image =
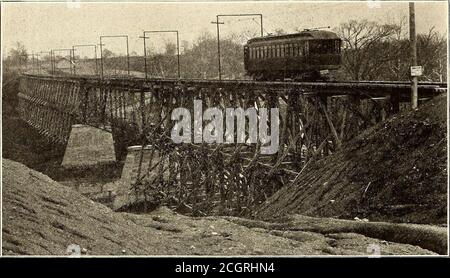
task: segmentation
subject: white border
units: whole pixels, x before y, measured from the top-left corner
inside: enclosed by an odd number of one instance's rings
[[[32,257],[45,258],[180,258],[178,259],[187,258],[259,258],[330,258],[374,258],[373,256],[355,255],[229,255],[210,255],[212,256],[200,255],[139,255],[134,256],[126,255],[83,255],[79,257],[75,257],[59,255],[3,255],[2,243],[3,243],[2,237],[3,233],[2,227],[3,223],[3,205],[0,208],[0,227],[2,231],[0,235],[0,257],[11,258],[28,258]],[[257,1],[248,0],[210,1],[206,0],[190,1],[177,0],[161,1],[98,1],[96,0],[90,1],[78,0],[82,3],[97,4],[123,4],[144,3],[155,4],[162,3],[167,4],[190,3],[225,3],[254,2],[263,3],[267,2],[278,3],[291,3],[295,2],[302,3],[350,3],[373,2],[398,3],[408,3],[408,0],[398,1],[341,1],[337,0],[325,1],[320,0],[314,1],[293,0],[291,1],[265,0]],[[449,159],[450,149],[449,151],[450,144],[448,135],[450,128],[449,114],[450,108],[449,99],[449,66],[450,62],[449,51],[449,24],[448,5],[447,8],[447,255],[384,255],[376,256],[381,258],[386,257],[392,258],[409,257],[449,257],[450,253],[449,222],[450,224],[449,215],[450,211],[449,204],[449,184],[450,180],[449,175],[450,164]],[[24,1],[4,0],[0,2],[1,18],[4,18],[4,4],[11,4],[28,3],[34,4],[47,3],[63,3],[72,1],[61,1],[34,0]],[[0,66],[0,96],[2,91],[3,79],[3,32],[1,32],[0,53],[0,58],[2,62]],[[448,2],[444,0],[438,1],[433,0],[427,1],[414,1],[416,3],[437,3]],[[2,193],[2,173],[3,167],[0,168],[0,192]],[[2,132],[0,138],[1,153],[0,161],[3,162],[2,149]],[[1,204],[3,204],[3,193],[1,195]],[[0,125],[2,125],[2,119],[0,119]],[[1,24],[3,27],[3,20]],[[0,111],[2,112],[1,106]]]

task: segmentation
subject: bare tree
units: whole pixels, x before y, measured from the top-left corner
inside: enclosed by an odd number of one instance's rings
[[[408,21],[406,17],[402,17],[396,25],[393,24],[394,32],[393,36],[391,38],[389,49],[385,53],[391,57],[386,63],[386,69],[384,79],[404,80],[409,78],[409,63],[410,65],[409,56],[409,42],[407,38],[408,36]]]
[[[175,43],[171,42],[166,42],[165,45],[165,53],[166,55],[170,55],[172,56],[177,54],[177,45]]]
[[[8,57],[4,60],[5,65],[11,67],[18,68],[22,68],[26,67],[26,66],[29,61],[28,53],[24,45],[20,42],[16,42],[14,48],[10,49]]]
[[[424,72],[423,79],[430,81],[435,80],[442,82],[446,80],[447,70],[447,46],[445,37],[436,32],[432,26],[427,34],[421,34],[417,36],[418,52],[418,63],[423,66]]]
[[[102,54],[103,58],[107,58],[114,57],[116,56],[112,51],[108,49],[104,49],[102,52]]]
[[[353,80],[358,80],[369,79],[382,69],[384,63],[386,63],[391,57],[385,56],[382,50],[387,46],[386,41],[396,33],[396,26],[388,24],[380,25],[378,23],[365,20],[360,21],[353,20],[342,24],[336,31],[343,40],[343,62],[345,69]]]

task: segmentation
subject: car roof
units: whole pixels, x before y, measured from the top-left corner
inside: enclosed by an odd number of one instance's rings
[[[334,32],[321,30],[305,30],[298,33],[291,34],[277,35],[271,35],[260,37],[253,38],[249,40],[248,39],[248,43],[259,42],[263,42],[277,40],[295,39],[299,38],[307,40],[310,39],[340,39]]]

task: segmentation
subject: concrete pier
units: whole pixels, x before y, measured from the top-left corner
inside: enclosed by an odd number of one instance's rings
[[[114,143],[112,133],[106,131],[95,127],[78,124],[72,126],[72,127],[67,145],[62,163],[62,166],[66,168],[95,166],[99,164],[115,162],[116,158],[114,148]]]
[[[127,148],[127,155],[120,180],[115,182],[116,187],[114,191],[115,196],[113,203],[113,209],[118,209],[124,206],[130,205],[142,196],[136,196],[136,195],[133,189],[133,185],[136,181],[139,173],[139,162],[140,164],[142,145],[137,145],[135,146],[131,146]],[[140,176],[146,175],[144,179],[148,181],[151,180],[158,175],[159,165],[149,172],[147,172],[149,168],[149,163],[151,163],[150,168],[158,163],[160,159],[158,150],[154,150],[152,146],[148,145],[143,148],[143,153]],[[168,179],[169,178],[167,173],[164,173],[163,178]],[[167,168],[168,161],[164,161],[164,167]]]

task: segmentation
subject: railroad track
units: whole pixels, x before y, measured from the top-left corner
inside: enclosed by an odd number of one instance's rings
[[[128,81],[139,82],[151,82],[161,84],[192,84],[205,85],[209,84],[214,85],[237,85],[266,86],[268,85],[278,87],[283,86],[288,87],[286,86],[319,87],[332,87],[336,88],[343,87],[355,88],[360,87],[389,88],[403,88],[410,87],[410,81],[327,81],[310,81],[306,82],[302,81],[258,81],[246,79],[225,79],[221,80],[213,79],[204,79],[184,78],[180,79],[174,78],[145,78],[130,76],[121,76],[119,77],[110,77],[102,79],[107,82],[124,82]],[[99,77],[90,75],[88,76],[64,76],[38,75],[26,74],[31,77],[35,76],[40,78],[44,77],[52,79],[79,79],[97,81],[102,80]],[[431,82],[425,81],[418,83],[418,87],[426,89],[438,88],[447,89],[447,82]]]

